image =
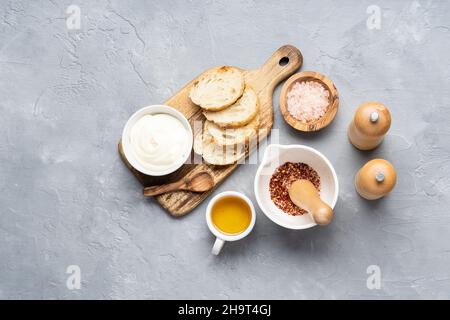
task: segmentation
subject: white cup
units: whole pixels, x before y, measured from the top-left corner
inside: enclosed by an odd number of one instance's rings
[[[206,212],[206,218],[207,224],[211,232],[216,236],[216,240],[212,249],[212,254],[218,255],[226,241],[236,241],[241,239],[247,236],[252,230],[255,224],[256,216],[255,210],[252,201],[248,197],[241,193],[232,191],[228,191],[215,195],[210,201],[207,207]],[[220,199],[227,196],[234,196],[239,198],[243,200],[247,203],[251,210],[251,221],[248,227],[243,231],[241,233],[232,235],[224,233],[213,224],[211,216],[212,209],[215,203]]]

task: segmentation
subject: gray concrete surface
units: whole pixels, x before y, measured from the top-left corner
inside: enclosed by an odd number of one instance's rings
[[[450,298],[450,126],[449,94],[450,82],[450,1],[174,1],[13,1],[1,0],[0,10],[0,298],[76,299],[165,298],[260,299],[315,298]],[[140,107],[165,100],[193,77],[208,67],[227,63],[247,68],[259,67],[278,47],[287,43],[300,47],[305,57],[303,70],[318,70],[333,79],[342,97],[339,113],[332,125],[320,133],[305,135],[289,130],[278,110],[279,87],[274,96],[275,125],[280,131],[280,142],[286,144],[305,144],[317,148],[330,158],[338,173],[341,189],[334,222],[329,227],[298,231],[289,231],[275,225],[258,210],[255,230],[246,240],[227,245],[219,258],[209,255],[213,239],[204,221],[205,203],[183,219],[173,219],[151,200],[143,200],[141,187],[119,159],[116,147],[123,126],[130,115]],[[347,141],[346,128],[357,105],[370,100],[379,100],[391,107],[393,126],[382,147],[371,153],[356,152]],[[367,159],[380,156],[392,161],[400,173],[397,189],[387,198],[374,204],[361,200],[354,191],[353,178],[356,171]],[[240,167],[217,191],[236,190],[244,192],[253,199],[253,179],[257,166],[249,165]],[[69,290],[66,286],[66,267],[77,264],[81,270],[81,290]],[[80,30],[68,30],[66,9],[72,3],[81,9]],[[381,271],[381,289],[369,290],[366,285],[369,265],[378,265]],[[370,16],[366,11],[371,4],[381,8],[381,29],[369,29],[366,22]]]

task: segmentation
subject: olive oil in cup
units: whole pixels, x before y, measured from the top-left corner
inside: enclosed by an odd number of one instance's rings
[[[217,194],[209,203],[206,212],[206,216],[207,224],[211,232],[217,237],[211,252],[215,255],[218,255],[226,241],[234,241],[239,240],[247,236],[253,228],[256,216],[254,207],[250,199],[241,193],[230,191]]]
[[[247,229],[251,222],[252,216],[251,209],[245,200],[239,197],[230,195],[231,196],[225,196],[217,200],[214,204],[211,210],[211,218],[214,226],[222,232],[229,235],[236,235],[241,233]]]

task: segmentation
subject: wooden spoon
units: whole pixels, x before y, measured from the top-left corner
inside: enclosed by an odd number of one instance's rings
[[[309,211],[312,215],[315,221],[319,225],[328,225],[331,221],[333,217],[333,209],[321,199],[319,194],[317,190],[313,184],[308,180],[302,179],[294,182],[288,190],[290,198],[294,204],[303,209]]]
[[[144,196],[154,196],[173,191],[181,190],[185,190],[195,192],[204,192],[210,190],[214,185],[214,181],[212,177],[208,172],[203,171],[196,174],[191,177],[185,177],[175,182],[167,184],[156,186],[146,187],[143,192]]]

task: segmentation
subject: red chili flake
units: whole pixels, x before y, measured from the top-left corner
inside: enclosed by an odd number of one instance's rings
[[[270,179],[269,189],[272,200],[276,206],[286,213],[293,216],[302,215],[308,213],[294,204],[290,199],[288,191],[293,182],[297,180],[304,179],[309,180],[316,188],[320,193],[320,178],[317,172],[310,166],[304,163],[298,163],[286,162],[286,163],[277,168]]]

